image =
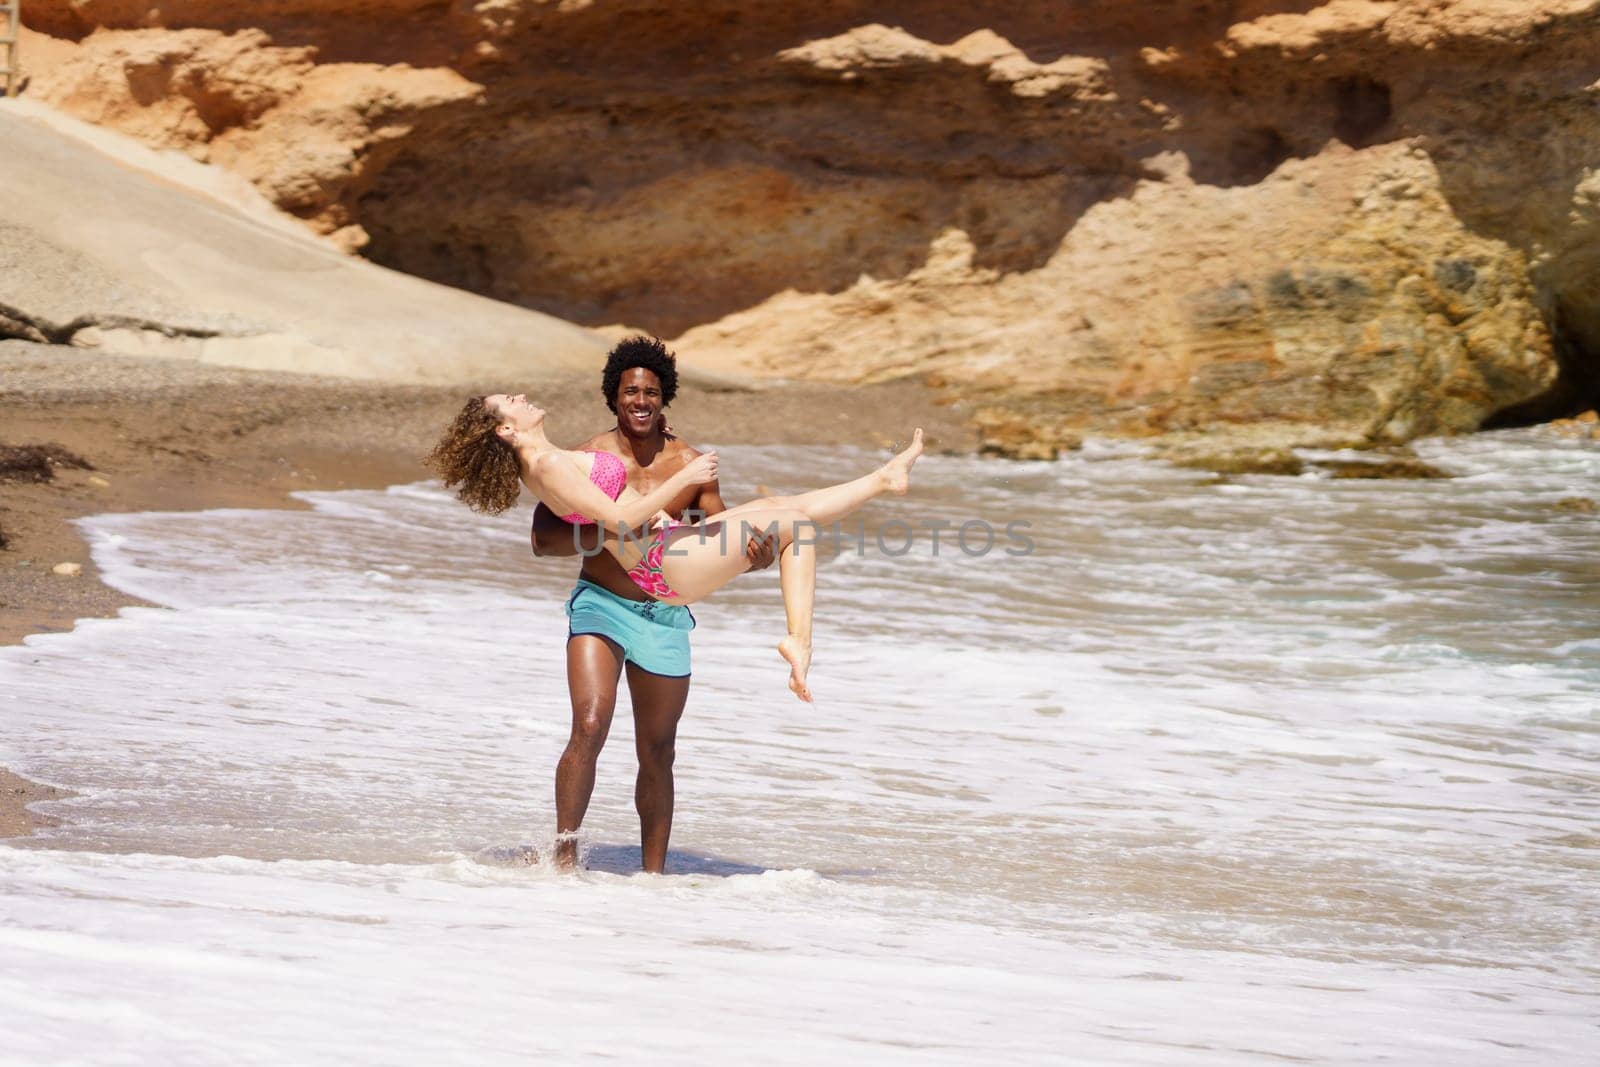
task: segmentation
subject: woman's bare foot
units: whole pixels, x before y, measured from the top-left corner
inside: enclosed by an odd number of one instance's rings
[[[909,490],[911,468],[923,452],[923,431],[918,427],[914,432],[911,444],[887,463],[882,469],[887,481],[888,491],[898,494],[904,494]]]
[[[790,633],[777,646],[780,653],[791,666],[790,689],[802,700],[809,703],[814,699],[806,683],[806,678],[812,653],[810,642],[803,639],[798,635]]]

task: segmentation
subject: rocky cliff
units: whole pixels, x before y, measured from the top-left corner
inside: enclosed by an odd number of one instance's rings
[[[380,263],[591,325],[625,322],[677,337],[686,361],[767,375],[855,380],[927,375],[967,401],[997,450],[1046,453],[1084,430],[1133,434],[1216,432],[1281,443],[1373,444],[1592,407],[1600,384],[1600,0],[1153,0],[1145,4],[825,0],[809,4],[650,0],[166,0],[25,0],[30,93],[78,115],[244,173],[280,207]]]

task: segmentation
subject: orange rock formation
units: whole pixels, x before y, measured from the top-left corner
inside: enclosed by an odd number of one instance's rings
[[[234,169],[319,232],[390,266],[592,325],[625,321],[678,337],[686,361],[768,375],[868,380],[930,374],[968,401],[999,451],[1046,452],[1084,430],[1133,434],[1219,431],[1264,442],[1374,444],[1593,407],[1600,385],[1600,0],[1152,0],[1148,4],[825,0],[807,4],[650,0],[166,0],[28,0],[35,95],[77,114]]]

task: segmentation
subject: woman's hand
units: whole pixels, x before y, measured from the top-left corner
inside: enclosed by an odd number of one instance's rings
[[[703,485],[716,481],[718,476],[718,466],[716,453],[708,451],[699,455],[688,463],[679,473],[678,477],[682,478],[684,486],[696,486]]]
[[[668,513],[664,510],[658,510],[648,523],[651,529],[660,529],[677,521]]]

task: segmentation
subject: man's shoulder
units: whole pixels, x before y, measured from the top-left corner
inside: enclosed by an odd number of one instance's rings
[[[668,436],[664,450],[669,456],[681,459],[686,462],[700,455],[700,451],[678,436]]]
[[[578,445],[575,450],[582,451],[594,450],[616,452],[613,440],[613,431],[607,430],[598,433]]]

